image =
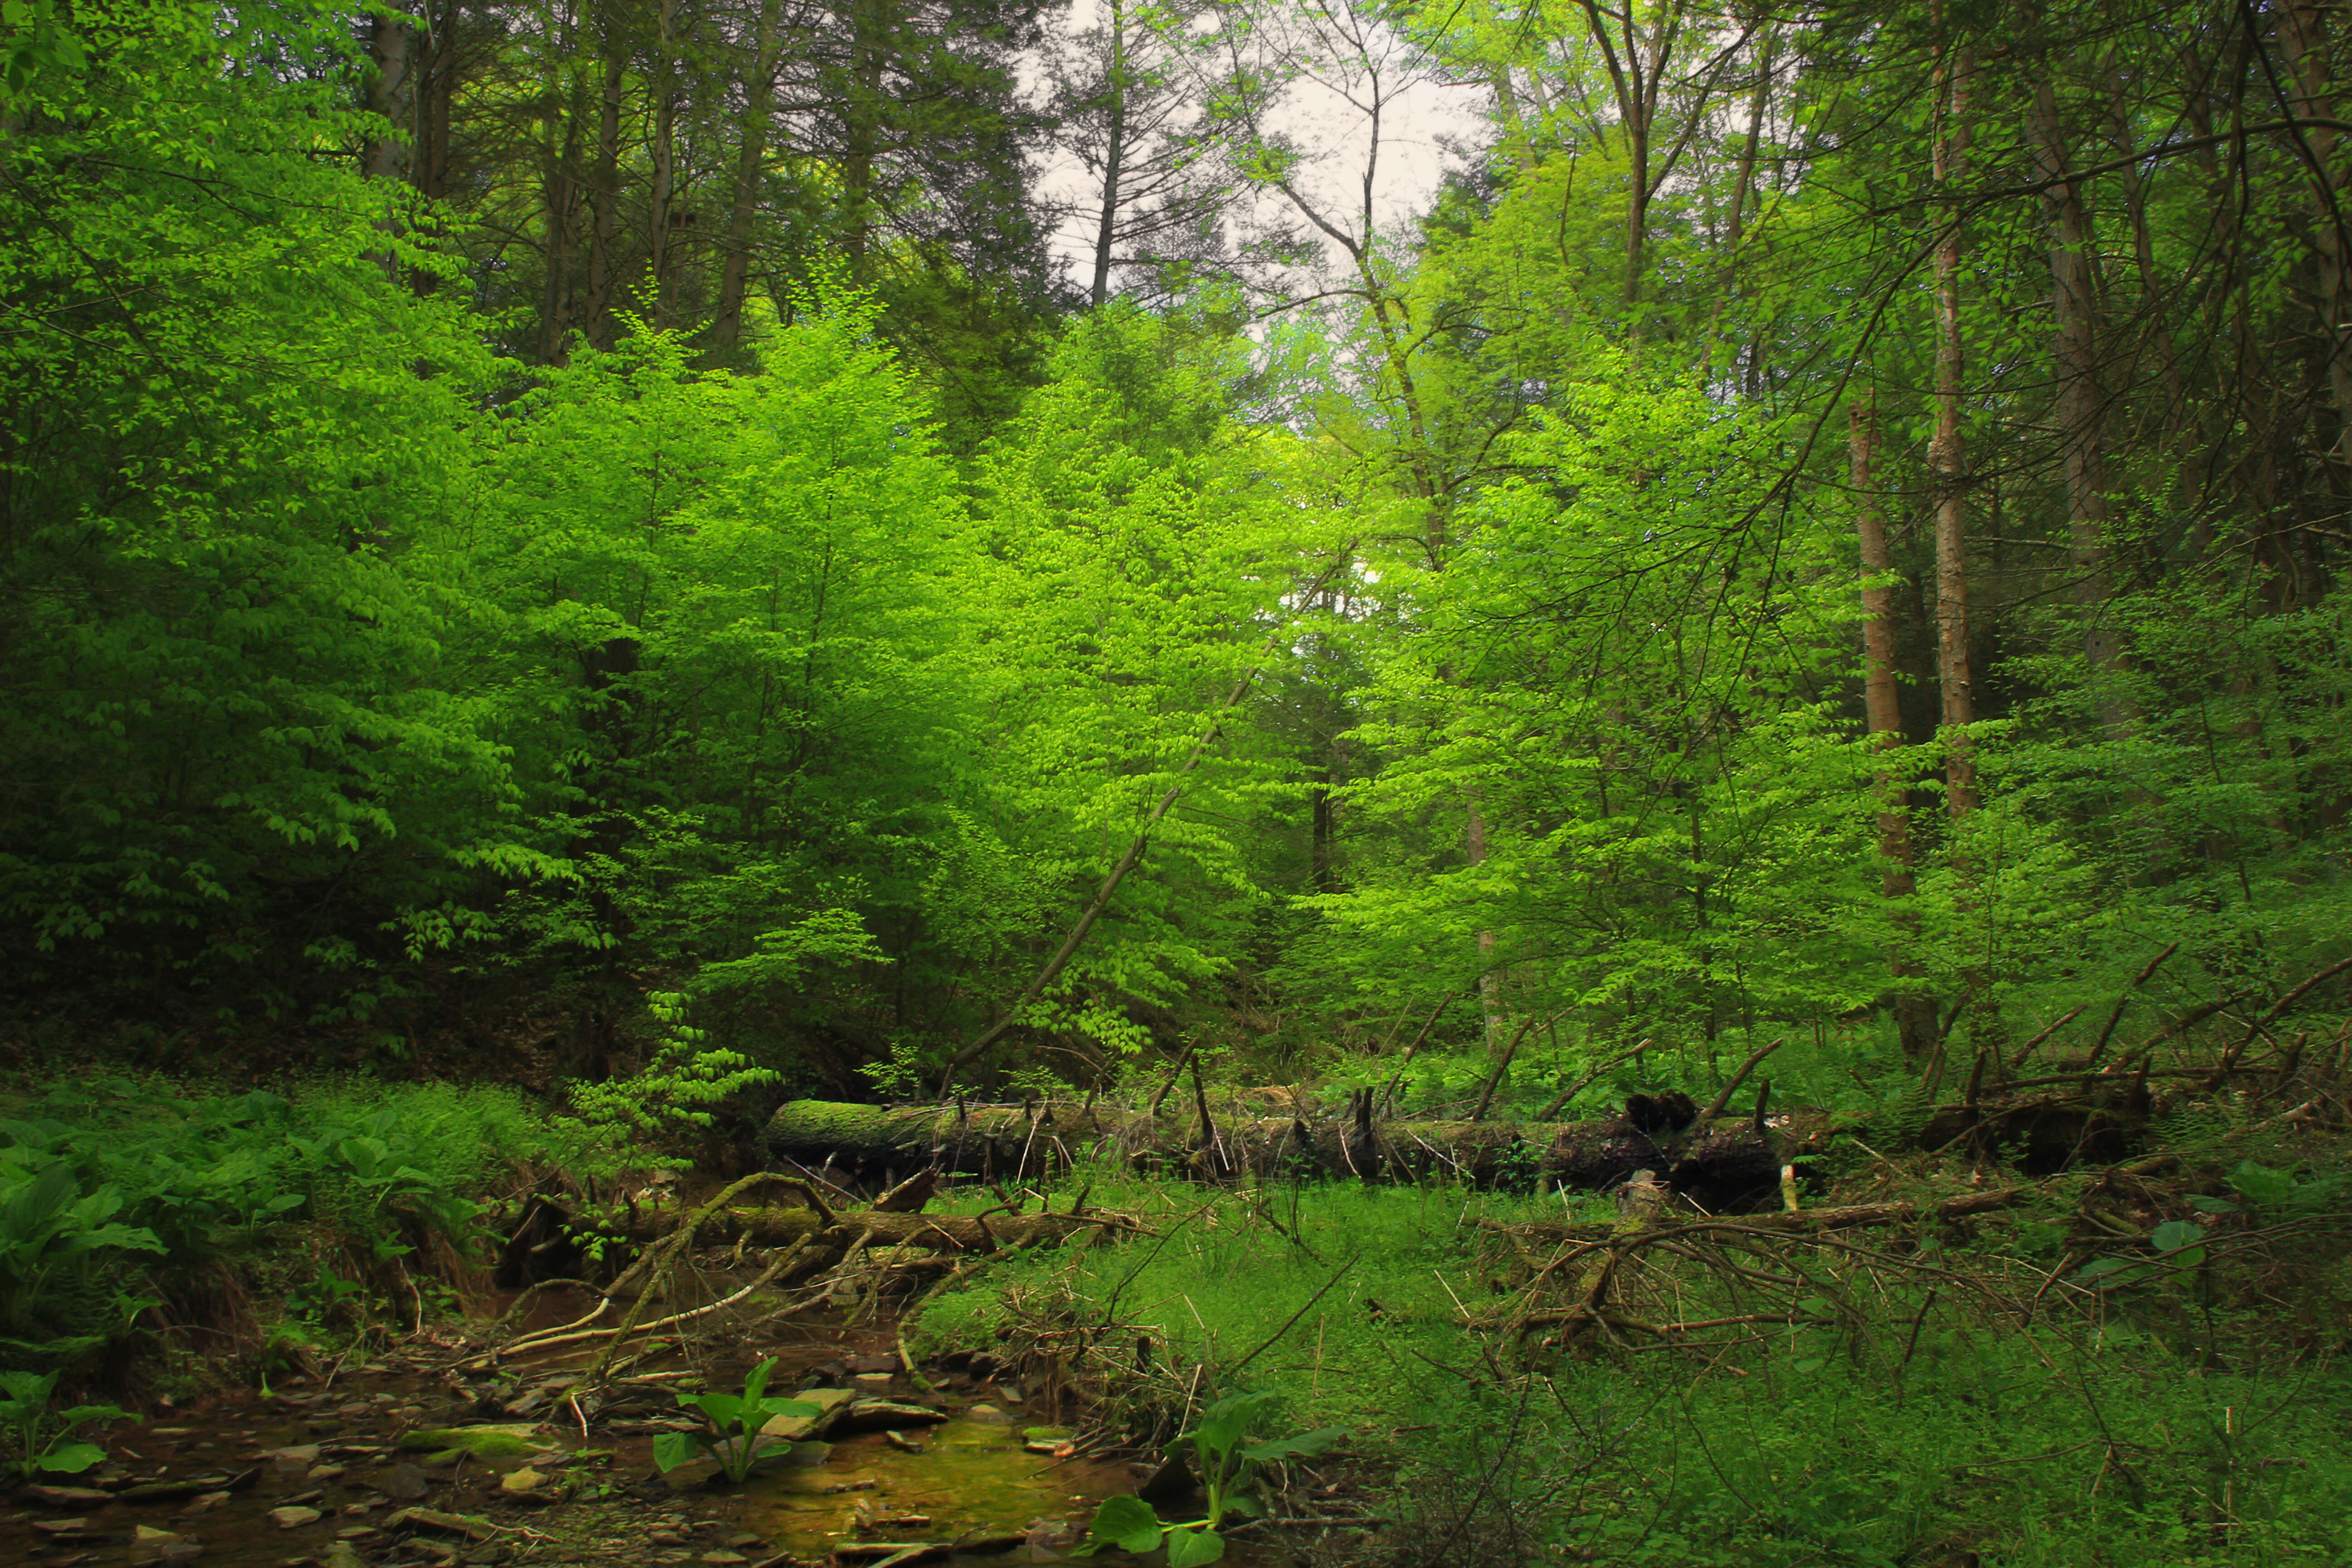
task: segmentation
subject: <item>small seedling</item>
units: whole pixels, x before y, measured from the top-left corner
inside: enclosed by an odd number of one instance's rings
[[[696,1409],[709,1425],[706,1430],[662,1435],[653,1445],[653,1458],[664,1473],[691,1461],[701,1450],[710,1452],[730,1482],[742,1482],[759,1458],[790,1449],[788,1442],[761,1439],[761,1427],[777,1416],[815,1416],[824,1407],[805,1401],[766,1397],[766,1385],[777,1363],[773,1360],[761,1363],[747,1376],[740,1395],[717,1393],[681,1396],[680,1404]]]
[[[0,1372],[0,1434],[6,1434],[7,1451],[0,1462],[0,1469],[26,1480],[40,1472],[79,1473],[104,1460],[106,1452],[96,1444],[66,1441],[76,1428],[91,1422],[137,1418],[112,1405],[80,1405],[52,1414],[48,1407],[58,1373],[41,1375],[25,1372]]]
[[[1164,1526],[1150,1505],[1134,1495],[1108,1499],[1098,1507],[1087,1541],[1072,1554],[1085,1557],[1111,1545],[1139,1554],[1165,1545],[1169,1568],[1197,1568],[1221,1561],[1226,1547],[1220,1530],[1227,1517],[1255,1518],[1260,1510],[1255,1500],[1245,1494],[1264,1462],[1321,1454],[1346,1433],[1339,1428],[1318,1429],[1286,1438],[1251,1444],[1248,1430],[1282,1403],[1279,1394],[1263,1393],[1231,1397],[1211,1404],[1187,1438],[1192,1442],[1209,1507],[1203,1518]]]

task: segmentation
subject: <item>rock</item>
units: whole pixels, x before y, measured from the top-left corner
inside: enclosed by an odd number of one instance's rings
[[[280,1473],[292,1474],[307,1471],[320,1457],[321,1446],[317,1443],[284,1447],[274,1451],[270,1456]]]
[[[823,1387],[805,1390],[793,1396],[802,1402],[818,1405],[822,1408],[817,1415],[780,1415],[772,1418],[762,1426],[761,1436],[796,1443],[818,1436],[827,1430],[855,1396],[852,1391],[841,1388]]]
[[[859,1399],[852,1402],[834,1426],[836,1431],[867,1431],[940,1424],[949,1419],[944,1413],[914,1405],[877,1399]]]
[[[499,1487],[500,1494],[511,1500],[544,1502],[560,1501],[568,1492],[568,1488],[562,1479],[525,1466],[501,1477]]]
[[[269,1510],[268,1516],[281,1530],[291,1530],[314,1523],[323,1517],[319,1510],[304,1506],[282,1506]]]
[[[970,1419],[990,1422],[1004,1422],[1010,1420],[1005,1412],[994,1405],[983,1403],[971,1405],[964,1414]]]
[[[870,1354],[845,1358],[845,1364],[847,1370],[853,1373],[859,1374],[896,1373],[899,1368],[898,1359],[893,1354]]]
[[[505,1402],[503,1408],[507,1414],[519,1417],[530,1415],[547,1405],[550,1399],[549,1392],[543,1388],[533,1388],[511,1400]]]
[[[1074,1447],[1066,1441],[1045,1440],[1033,1440],[1024,1441],[1024,1449],[1027,1453],[1066,1458],[1075,1452]]]
[[[352,1543],[346,1541],[338,1540],[330,1543],[318,1559],[320,1568],[365,1568],[364,1561]]]
[[[886,1430],[884,1436],[887,1442],[895,1448],[911,1454],[919,1454],[926,1451],[926,1447],[897,1430]]]
[[[700,1557],[701,1562],[715,1568],[732,1568],[732,1565],[746,1563],[751,1560],[741,1552],[724,1548],[705,1552]]]
[[[742,1531],[731,1535],[726,1542],[727,1547],[737,1549],[763,1545],[763,1538],[755,1532]]]
[[[856,1373],[853,1375],[854,1385],[860,1391],[877,1394],[887,1393],[894,1381],[891,1373],[884,1372]]]
[[[404,1503],[421,1500],[428,1492],[428,1484],[425,1473],[416,1464],[404,1462],[394,1466],[378,1480],[377,1485],[392,1500]]]
[[[529,1423],[422,1429],[404,1434],[398,1442],[403,1450],[438,1453],[453,1450],[479,1458],[526,1458],[554,1451],[554,1445],[537,1437],[538,1426]]]
[[[56,1508],[84,1508],[103,1506],[113,1500],[109,1493],[93,1488],[65,1486],[35,1485],[23,1488],[19,1495],[27,1500]]]
[[[221,1506],[230,1500],[232,1493],[223,1490],[200,1494],[180,1510],[175,1517],[184,1519],[198,1517]]]
[[[194,1541],[182,1540],[163,1546],[158,1552],[157,1562],[164,1568],[181,1568],[202,1555],[204,1549],[203,1543]]]
[[[175,1532],[141,1524],[134,1529],[132,1539],[133,1547],[160,1547],[182,1540],[181,1536]]]
[[[304,1478],[309,1483],[319,1484],[333,1480],[346,1474],[348,1467],[338,1464],[327,1464],[312,1467]]]
[[[647,1538],[650,1543],[656,1546],[676,1547],[686,1544],[686,1537],[681,1533],[668,1530],[656,1530],[649,1532]]]
[[[61,1520],[37,1520],[31,1521],[34,1530],[54,1538],[63,1538],[90,1535],[97,1533],[90,1521],[85,1517]]]
[[[182,1480],[154,1481],[126,1488],[115,1494],[118,1500],[131,1502],[150,1502],[177,1500],[215,1491],[235,1491],[247,1489],[257,1481],[261,1470],[257,1467],[233,1476],[226,1473],[213,1472]]]
[[[496,1532],[487,1519],[421,1508],[406,1508],[387,1518],[384,1523],[386,1529],[413,1528],[462,1536],[474,1541],[487,1541]]]

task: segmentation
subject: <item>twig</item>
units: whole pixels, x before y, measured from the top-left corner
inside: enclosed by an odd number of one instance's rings
[[[1532,1120],[1539,1122],[1551,1121],[1574,1097],[1608,1072],[1627,1061],[1638,1057],[1652,1045],[1653,1039],[1644,1038],[1639,1044],[1601,1063],[1563,1090],[1539,1110]]]
[[[1702,1124],[1723,1114],[1732,1097],[1752,1070],[1763,1060],[1787,1041],[1785,1036],[1772,1041],[1755,1051],[1734,1073],[1698,1121]]]
[[[2132,994],[2141,987],[2181,944],[2176,941],[2148,962],[2118,997],[2087,1058],[2086,1067],[2095,1066],[2128,1005]],[[2022,1060],[2024,1051],[2020,1051],[2019,1061]]]

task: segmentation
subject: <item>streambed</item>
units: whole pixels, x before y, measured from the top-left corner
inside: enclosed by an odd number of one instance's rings
[[[931,1405],[948,1419],[897,1433],[871,1431],[800,1448],[739,1488],[713,1482],[707,1465],[662,1475],[649,1451],[663,1420],[615,1419],[609,1427],[568,1426],[560,1391],[541,1386],[546,1424],[517,1422],[510,1408],[489,1408],[479,1386],[390,1357],[265,1395],[235,1394],[114,1432],[106,1466],[25,1491],[0,1510],[0,1562],[58,1568],[376,1568],[621,1562],[673,1568],[783,1568],[793,1563],[880,1563],[919,1542],[964,1547],[921,1555],[921,1563],[977,1565],[1056,1560],[1066,1553],[1101,1498],[1133,1489],[1136,1477],[1127,1465],[1031,1451],[1037,1430],[1010,1391],[991,1387],[939,1394],[872,1372],[856,1379],[859,1393]],[[778,1390],[861,1363],[856,1345],[819,1342],[779,1353]],[[492,1425],[512,1435],[485,1454],[402,1447],[419,1431]],[[1285,1555],[1237,1546],[1229,1562],[1270,1563]],[[711,1386],[728,1387],[740,1370],[711,1373]]]

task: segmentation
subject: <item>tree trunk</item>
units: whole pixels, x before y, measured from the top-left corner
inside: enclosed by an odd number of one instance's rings
[[[854,285],[869,281],[877,173],[887,107],[882,90],[889,29],[886,25],[885,8],[892,0],[851,0],[851,86],[843,107],[845,136],[841,171],[844,231],[842,243]]]
[[[2109,585],[2106,554],[2107,513],[2102,437],[2104,397],[2097,379],[2096,280],[2090,219],[2080,189],[2062,176],[2069,166],[2069,144],[2046,60],[2038,60],[2031,119],[2049,232],[2057,379],[2054,408],[2061,441],[2077,605],[2082,616],[2085,655],[2102,718],[2110,737],[2125,734],[2137,723],[2136,709],[2126,684],[2128,669],[2119,631],[2106,615]]]
[[[667,330],[671,323],[673,197],[675,180],[675,121],[677,98],[674,36],[677,0],[661,0],[658,14],[648,240],[652,304],[651,326],[656,332]]]
[[[1944,228],[1934,258],[1936,336],[1934,403],[1935,424],[1928,454],[1934,490],[1937,599],[1937,666],[1946,763],[1948,812],[1957,824],[1965,821],[1978,802],[1973,742],[1963,730],[1974,718],[1970,659],[1967,535],[1963,488],[1966,477],[1962,413],[1964,360],[1958,296],[1963,246],[1956,188],[1965,174],[1969,138],[1966,120],[1972,85],[1973,48],[1947,37],[1938,46],[1936,69],[1938,102],[1933,139],[1933,178],[1941,195]],[[1944,6],[1937,5],[1937,22],[1944,25]]]
[[[1922,1066],[1935,1041],[1934,1002],[1907,984],[1924,973],[1916,957],[1919,929],[1917,912],[1911,903],[1916,888],[1909,822],[1907,771],[1892,761],[1904,745],[1894,647],[1895,590],[1884,579],[1893,571],[1885,516],[1873,476],[1877,432],[1874,407],[1857,403],[1850,411],[1850,479],[1857,506],[1856,521],[1863,574],[1873,582],[1863,590],[1866,723],[1874,752],[1883,761],[1875,777],[1883,894],[1890,908],[1895,935],[1889,957],[1895,983],[1894,1010],[1905,1060]]]
[[[2352,232],[2347,232],[2352,215],[2345,211],[2345,184],[2336,155],[2340,135],[2328,122],[2336,118],[2326,12],[2333,8],[2312,0],[2290,0],[2274,7],[2280,40],[2292,68],[2295,112],[2304,121],[2294,132],[2309,153],[2305,173],[2314,209],[2309,227],[2318,264],[2328,382],[2337,422],[2336,439],[2328,454],[2340,490],[2346,488],[2347,468],[2352,468]]]
[[[761,0],[754,66],[745,83],[747,106],[719,291],[710,335],[713,358],[722,357],[738,343],[751,256],[753,226],[763,170],[775,76],[778,67],[780,0]]]
[[[931,1168],[989,1180],[1030,1180],[1069,1168],[1089,1144],[1121,1152],[1134,1164],[1198,1176],[1318,1174],[1370,1181],[1452,1178],[1489,1185],[1525,1183],[1544,1175],[1580,1190],[1620,1184],[1636,1169],[1651,1169],[1713,1208],[1778,1200],[1780,1165],[1827,1146],[1831,1119],[1811,1110],[1776,1118],[1760,1132],[1749,1115],[1722,1116],[1675,1131],[1642,1132],[1620,1117],[1579,1122],[1506,1124],[1454,1120],[1415,1121],[1251,1116],[1240,1110],[1215,1118],[1206,1138],[1195,1115],[1152,1116],[1143,1112],[1065,1103],[1036,1108],[893,1108],[798,1100],[778,1109],[767,1130],[772,1152],[808,1167],[831,1162],[866,1180]]]
[[[612,308],[619,273],[614,247],[618,232],[620,115],[627,60],[626,45],[614,34],[620,25],[608,15],[605,20],[604,70],[600,97],[596,170],[589,195],[592,210],[585,330],[592,347],[609,351],[615,340]]]
[[[1128,88],[1124,0],[1108,0],[1112,50],[1109,78],[1110,114],[1092,275],[1091,303],[1098,310],[1106,302],[1115,243],[1124,158]]]

